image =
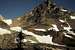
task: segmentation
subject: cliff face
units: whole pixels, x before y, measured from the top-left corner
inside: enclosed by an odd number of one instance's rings
[[[30,49],[33,50],[43,50],[43,48],[46,48],[48,50],[60,50],[58,49],[63,50],[68,50],[65,48],[69,48],[71,50],[73,47],[73,50],[75,50],[74,48],[75,46],[75,15],[74,15],[75,13],[65,9],[66,8],[57,7],[57,5],[53,3],[50,3],[46,1],[40,4],[34,8],[33,9],[32,11],[23,16],[19,17],[16,18],[12,20],[13,19],[3,19],[1,16],[0,20],[1,18],[0,23],[0,31],[1,29],[0,34],[0,48],[16,48],[19,46],[17,45],[18,43],[17,39],[20,37],[17,37],[19,32],[21,32],[23,35],[22,43],[24,43],[24,45],[22,45],[22,47],[27,49],[30,50]]]

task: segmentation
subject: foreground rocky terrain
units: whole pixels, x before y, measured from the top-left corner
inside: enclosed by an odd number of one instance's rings
[[[23,50],[75,50],[75,12],[73,12],[67,9],[59,7],[54,3],[50,1],[46,0],[48,1],[45,1],[34,8],[33,9],[33,10],[26,14],[20,17],[19,17],[12,19],[7,19],[1,16],[0,17],[0,48],[3,49],[8,49],[6,50],[11,49],[17,50],[15,49],[19,48],[21,49],[24,48]],[[20,42],[18,41],[21,40]]]

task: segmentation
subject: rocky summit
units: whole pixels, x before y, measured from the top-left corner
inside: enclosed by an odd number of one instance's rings
[[[29,12],[22,16],[14,18],[15,19],[9,19],[3,18],[0,14],[0,48],[2,49],[13,50],[11,49],[16,50],[16,49],[23,50],[75,50],[75,12],[71,11],[71,10],[59,7],[51,0],[46,0],[44,1],[34,8],[33,7],[32,11]]]

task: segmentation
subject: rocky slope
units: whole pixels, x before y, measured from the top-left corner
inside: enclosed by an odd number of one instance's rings
[[[40,4],[34,8],[33,9],[32,11],[23,16],[19,17],[16,18],[12,20],[13,19],[3,19],[1,16],[0,21],[0,48],[16,48],[18,47],[17,43],[18,45],[17,39],[19,38],[17,37],[19,33],[22,33],[23,34],[22,37],[23,35],[22,39],[23,37],[22,41],[23,45],[22,43],[22,47],[27,49],[28,50],[45,50],[43,49],[52,50],[75,50],[75,12],[71,12],[71,11],[64,8],[58,7],[56,4],[52,3],[48,4],[50,3],[48,1],[44,1],[44,2]]]

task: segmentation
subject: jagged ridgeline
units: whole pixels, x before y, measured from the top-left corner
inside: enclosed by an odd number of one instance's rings
[[[55,2],[54,4],[54,0],[43,0],[40,4],[35,7],[29,12],[22,16],[14,18],[15,19],[6,19],[1,16],[0,19],[0,48],[4,49],[8,48],[6,49],[10,49],[13,48],[11,49],[18,48],[19,48],[21,49],[24,50],[23,48],[25,48],[25,50],[71,50],[75,50],[75,12],[73,12],[68,9],[66,9],[62,7],[58,7],[56,4]],[[21,48],[20,47],[21,47],[23,47]]]
[[[32,9],[33,10],[26,14],[26,15],[24,15],[24,16],[20,17],[17,18],[17,20],[15,19],[17,21],[18,20],[18,23],[21,23],[17,25],[20,25],[25,27],[27,27],[27,26],[35,26],[35,27],[38,27],[38,26],[41,27],[42,26],[44,26],[47,29],[48,28],[51,27],[51,24],[53,24],[56,23],[55,20],[58,20],[58,19],[63,19],[63,20],[66,20],[67,19],[67,20],[70,19],[70,16],[72,14],[71,11],[67,11],[67,10],[66,11],[63,11],[64,8],[62,8],[57,6],[57,7],[55,3],[53,3],[54,0],[46,0],[46,1],[44,1],[43,3],[40,4],[39,5]],[[19,19],[19,20],[18,19]],[[22,21],[22,22],[21,22]],[[15,25],[15,24],[14,25]]]

